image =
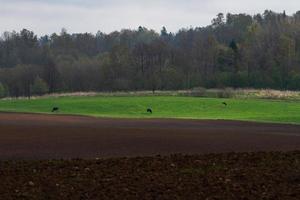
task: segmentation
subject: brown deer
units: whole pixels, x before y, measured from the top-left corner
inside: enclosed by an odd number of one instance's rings
[[[58,107],[53,107],[52,112],[56,112],[60,110],[59,109]]]
[[[151,113],[153,113],[151,108],[149,108],[147,109],[147,113],[153,114]]]

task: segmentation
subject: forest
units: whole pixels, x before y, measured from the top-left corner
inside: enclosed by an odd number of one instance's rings
[[[268,88],[284,90],[300,90],[300,11],[290,16],[284,12],[278,13],[267,10],[262,14],[257,14],[253,16],[245,14],[227,14],[219,13],[207,27],[200,27],[183,28],[176,33],[168,32],[164,26],[160,33],[142,26],[135,30],[125,29],[107,34],[99,31],[95,34],[89,33],[69,33],[64,27],[59,34],[46,35],[38,37],[34,32],[24,29],[19,32],[3,32],[0,41],[0,97],[10,96],[14,97],[38,95],[49,93],[87,91],[99,91],[110,92],[114,91],[171,90],[191,89],[196,87],[213,88]]]

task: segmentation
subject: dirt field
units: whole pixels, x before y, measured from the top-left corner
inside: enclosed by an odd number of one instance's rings
[[[101,119],[88,117],[23,114],[9,114],[1,113],[0,121],[0,199],[10,200],[19,199],[25,200],[56,199],[88,200],[95,199],[147,199],[151,200],[164,199],[293,199],[300,199],[300,126],[227,121],[166,120]],[[270,151],[280,151],[282,152],[232,153],[223,153],[233,151],[237,152]],[[74,160],[68,158],[84,158]],[[158,154],[162,156],[152,156]]]
[[[132,156],[165,155],[177,153],[188,154],[220,153],[229,152],[276,151],[289,151],[300,150],[300,126],[292,125],[269,124],[246,122],[224,121],[171,120],[145,120],[123,119],[101,119],[88,117],[68,116],[41,115],[33,114],[14,114],[0,113],[0,159],[47,159],[113,157]]]
[[[272,153],[238,153],[185,156],[181,155],[129,158],[94,159],[88,160],[61,160],[39,161],[12,161],[6,162],[0,161],[0,200],[42,200],[46,199],[79,200],[167,200],[196,200],[200,199],[215,200],[239,200],[243,199],[256,200],[260,199],[281,200],[300,200],[300,151],[285,153],[276,152]]]

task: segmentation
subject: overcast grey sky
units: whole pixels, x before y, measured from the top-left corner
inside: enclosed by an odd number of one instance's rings
[[[166,26],[169,31],[176,32],[181,28],[205,26],[209,24],[214,16],[219,12],[228,13],[245,13],[252,14],[261,13],[268,8],[279,13],[286,9],[287,14],[292,14],[300,9],[300,0],[0,0],[0,32],[15,30],[19,31],[20,29],[25,28],[32,30],[39,35],[60,32],[62,27],[66,28],[69,32],[90,32],[95,33],[100,30],[106,33],[124,28],[136,29],[139,25],[159,31],[162,26]]]

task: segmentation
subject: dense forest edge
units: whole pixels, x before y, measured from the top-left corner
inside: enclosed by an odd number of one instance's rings
[[[245,14],[218,14],[209,26],[184,29],[180,30],[176,33],[170,33],[164,26],[159,33],[141,26],[136,30],[125,29],[107,34],[100,31],[96,34],[84,33],[69,34],[65,28],[58,34],[47,35],[38,37],[34,32],[24,29],[19,32],[4,32],[0,39],[0,97],[11,96],[13,97],[39,95],[50,93],[87,91],[104,92],[120,91],[165,90],[184,90],[198,87],[209,88],[268,88],[282,90],[300,90],[300,11],[290,16],[285,13],[277,13],[267,10],[262,14],[258,14],[253,16]]]

